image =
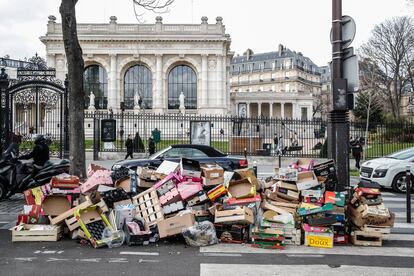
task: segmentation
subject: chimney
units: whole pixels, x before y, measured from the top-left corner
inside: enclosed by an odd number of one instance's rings
[[[278,48],[278,52],[279,56],[283,56],[282,55],[284,48],[282,44],[279,44]]]

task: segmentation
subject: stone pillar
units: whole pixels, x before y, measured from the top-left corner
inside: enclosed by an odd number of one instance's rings
[[[250,112],[250,102],[247,102],[247,116],[248,118],[251,117]]]
[[[155,75],[156,73],[155,80],[156,78],[155,85],[155,92],[153,96],[153,111],[155,114],[159,114],[163,113],[163,94],[162,96],[163,90],[162,67],[162,54],[156,54],[156,70]]]
[[[297,109],[298,107],[297,103],[293,102],[292,103],[292,119],[299,119],[298,115],[299,117],[300,115],[300,111],[299,114]]]
[[[114,111],[120,109],[120,101],[119,99],[121,95],[118,95],[120,91],[117,91],[117,58],[116,54],[110,54],[110,70],[109,79],[108,100],[108,109],[111,107]]]
[[[273,118],[273,102],[270,102],[269,105],[269,118]]]
[[[48,55],[47,56],[47,66],[52,68],[56,68],[56,63],[55,54],[50,54]]]
[[[201,94],[199,108],[203,109],[208,107],[208,96],[209,98],[208,91],[208,55],[206,54],[202,54],[201,57],[202,57],[201,80],[202,81],[201,86]]]
[[[216,68],[217,78],[217,83],[216,102],[216,107],[219,108],[223,107],[223,96],[224,92],[222,86],[223,88],[223,71],[222,73],[223,68],[222,55],[217,55],[217,64]]]
[[[284,104],[286,103],[282,102],[281,103],[281,118],[284,119],[285,118],[284,109]]]
[[[261,110],[262,104],[261,102],[258,102],[258,116],[256,117],[260,117],[261,116],[262,108]]]

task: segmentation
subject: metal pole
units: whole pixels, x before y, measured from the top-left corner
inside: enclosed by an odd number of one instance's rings
[[[406,217],[407,223],[411,223],[411,176],[410,167],[408,164],[406,167]]]
[[[338,175],[338,182],[335,189],[337,191],[344,191],[348,189],[349,185],[349,116],[347,108],[343,102],[346,98],[347,86],[346,81],[343,77],[342,50],[342,0],[332,0],[332,97],[332,109],[329,114],[328,123],[328,157],[332,159],[336,162]]]

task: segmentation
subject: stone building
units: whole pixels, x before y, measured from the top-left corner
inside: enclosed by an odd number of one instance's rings
[[[321,93],[321,76],[318,66],[300,52],[295,52],[279,44],[278,52],[274,52],[255,54],[249,49],[241,56],[234,57],[231,66],[231,75],[230,80],[232,108],[234,114],[252,116],[262,116],[276,118],[291,118],[308,120],[312,118],[313,113],[314,99],[314,95]]]
[[[109,24],[78,24],[78,36],[83,52],[85,64],[84,80],[86,107],[105,111],[111,108],[115,111],[119,110],[122,102],[126,111],[134,111],[139,112],[144,108],[150,113],[162,114],[179,112],[180,100],[180,93],[184,94],[185,113],[210,114],[228,114],[230,105],[229,88],[227,82],[230,65],[233,54],[230,50],[231,39],[229,35],[225,33],[222,17],[217,17],[214,24],[209,24],[207,17],[201,17],[201,24],[164,24],[162,17],[158,16],[155,24],[118,24],[116,16],[111,16]],[[62,37],[62,28],[54,16],[49,16],[46,34],[39,39],[45,44],[47,61],[48,66],[56,68],[58,78],[63,80],[67,71],[66,60]],[[142,101],[141,106],[137,104]]]

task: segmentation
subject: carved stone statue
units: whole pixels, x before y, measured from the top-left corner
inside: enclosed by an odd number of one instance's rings
[[[135,93],[134,96],[134,109],[138,110],[142,107],[140,107],[140,102],[141,98],[139,94],[140,93]]]
[[[89,97],[89,105],[88,109],[91,110],[95,110],[95,96],[93,92],[91,90]]]
[[[179,96],[179,107],[180,111],[185,110],[185,96],[183,92],[181,92]]]

